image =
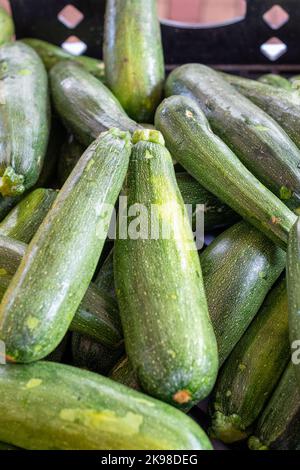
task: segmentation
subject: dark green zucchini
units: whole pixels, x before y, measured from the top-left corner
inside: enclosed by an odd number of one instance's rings
[[[19,203],[3,220],[0,224],[0,234],[10,237],[25,243],[29,243],[31,239],[36,232],[52,205],[57,195],[56,191],[49,189],[40,188],[33,191],[25,197]]]
[[[284,90],[292,91],[292,85],[290,81],[284,77],[277,74],[266,74],[259,77],[258,82],[266,84]]]
[[[13,21],[12,16],[7,13],[5,9],[0,6],[0,46],[4,45],[3,44],[11,41],[13,37],[14,33],[14,25]]]
[[[61,148],[60,156],[58,164],[58,176],[59,182],[61,186],[64,184],[67,179],[83,153],[84,153],[85,147],[80,144],[74,137],[75,136],[70,135],[64,143]]]
[[[0,194],[0,222],[10,211],[10,210],[18,204],[18,202],[20,202],[22,198],[22,196],[8,197],[2,197]]]
[[[106,378],[94,373],[65,365],[48,362],[39,362],[29,365],[12,365],[0,366],[0,387],[1,403],[0,426],[0,439],[27,449],[44,450],[51,449],[74,450],[128,450],[132,449],[147,450],[161,449],[172,450],[190,450],[211,449],[211,444],[202,429],[190,418],[174,408]]]
[[[95,279],[95,284],[101,291],[105,291],[106,292],[113,297],[115,297],[114,277],[113,258],[113,250],[111,250],[101,267]]]
[[[131,365],[127,356],[123,356],[117,364],[113,368],[110,372],[109,377],[113,380],[129,387],[136,390],[142,390],[138,383],[137,376],[136,372]]]
[[[77,63],[82,66],[85,70],[93,75],[103,82],[105,74],[104,69],[104,64],[102,61],[86,56],[75,56],[67,52],[66,50],[48,42],[39,39],[31,38],[26,38],[21,40],[34,49],[38,54],[42,60],[47,71],[50,71],[53,66],[60,62],[64,60],[71,60]]]
[[[0,49],[0,72],[1,94],[5,99],[0,100],[0,194],[5,197],[19,195],[36,183],[41,172],[48,142],[50,121],[47,73],[42,62],[33,49],[26,45],[18,42],[4,44]]]
[[[218,345],[219,359],[219,365],[221,366],[248,327],[261,306],[265,297],[285,267],[286,256],[284,252],[270,241],[260,232],[244,222],[240,222],[219,235],[203,252],[200,257],[208,306]]]
[[[235,90],[219,73],[208,67],[198,64],[188,64],[175,69],[168,78],[166,85],[166,95],[184,95],[194,99],[200,106],[209,121],[213,131],[226,143],[242,162],[262,183],[293,208],[300,206],[300,151],[283,130],[273,119],[257,106]],[[257,89],[268,87],[255,81],[255,96],[260,96]],[[282,92],[273,87],[269,90],[282,96]],[[280,99],[273,107],[280,106]],[[294,121],[294,129],[299,127]]]
[[[148,227],[140,227],[140,237],[134,230],[135,216],[127,218],[129,235],[124,237],[119,234],[115,243],[114,260],[114,268],[116,288],[127,353],[143,389],[149,394],[186,409],[209,394],[216,377],[218,365],[216,342],[212,326],[209,318],[198,254],[180,192],[177,185],[171,157],[164,144],[162,135],[158,131],[143,129],[135,132],[133,136],[133,148],[124,192],[128,199],[128,207],[141,204],[145,209],[144,218]],[[170,230],[169,237],[160,228],[162,223]],[[153,219],[157,221],[157,225],[151,224],[153,205],[156,209]]]
[[[87,146],[103,132],[113,127],[117,127],[125,131],[133,131],[138,125],[128,117],[118,101],[107,87],[77,64],[69,61],[59,63],[52,68],[50,74],[50,79],[54,104],[58,113],[69,130],[83,145]]]
[[[102,343],[94,341],[93,339],[84,335],[74,332],[72,335],[72,353],[73,365],[82,368],[105,375],[107,375],[112,368],[124,353],[124,343],[119,344],[119,347],[111,348]]]
[[[294,369],[290,362],[283,375],[272,396],[266,406],[256,426],[254,435],[250,437],[248,443],[251,450],[292,450],[299,449],[300,443],[300,396]]]
[[[16,362],[30,362],[44,357],[54,349],[64,336],[83,297],[93,275],[107,235],[111,214],[125,178],[131,149],[130,134],[117,129],[113,129],[103,134],[86,150],[57,197],[52,207],[30,244],[0,306],[0,337],[5,343],[8,360]]]
[[[289,328],[291,351],[296,354],[296,360],[293,361],[297,380],[300,388],[300,366],[298,350],[300,345],[300,217],[290,231],[287,255],[287,282],[288,292],[289,314]]]
[[[296,219],[295,215],[273,194],[256,179],[239,160],[233,152],[213,133],[203,112],[195,101],[183,96],[174,96],[165,100],[158,108],[155,119],[157,128],[163,133],[168,148],[175,159],[202,185],[238,213],[245,219],[282,247],[286,248],[289,231]]]
[[[233,86],[240,93],[246,97],[258,106],[276,121],[281,126],[296,145],[300,148],[300,136],[299,132],[300,120],[300,96],[298,92],[293,90],[289,82],[290,90],[272,86],[271,84],[259,83],[256,81],[245,78],[226,74],[222,74],[223,78]],[[299,167],[297,167],[297,160],[295,157],[295,152],[290,152],[294,157],[296,173],[299,175]],[[274,151],[276,148],[276,142],[274,139]],[[282,152],[283,158],[285,158],[286,152]],[[286,145],[287,151],[290,151],[288,147]],[[300,202],[298,199],[298,204],[300,207]],[[288,162],[292,163],[291,158]],[[286,185],[287,189],[291,186]],[[274,169],[276,172],[276,165]]]
[[[122,341],[122,332],[117,304],[113,298],[97,288],[91,282],[77,310],[70,326],[70,330],[89,336],[92,339],[112,348],[117,348]],[[7,289],[27,250],[27,245],[0,234],[0,301]]]
[[[1,442],[0,443],[0,451],[3,450],[20,450],[20,449],[16,447],[9,444],[8,444]]]
[[[104,40],[104,47],[103,51],[105,67],[105,81],[130,117],[139,122],[152,122],[155,110],[161,100],[165,74],[163,52],[161,37],[160,26],[157,15],[157,0],[150,0],[146,2],[142,0],[107,0],[106,5]]]
[[[288,313],[286,283],[285,278],[275,287],[267,297],[259,313],[233,351],[220,372],[211,402],[211,412],[212,418],[211,435],[225,442],[233,442],[246,438],[252,430],[253,425],[270,396],[288,362],[290,357],[288,331]]]

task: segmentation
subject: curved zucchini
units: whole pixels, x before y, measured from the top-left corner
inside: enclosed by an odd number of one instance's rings
[[[85,151],[85,147],[80,144],[74,137],[75,136],[70,135],[64,143],[61,148],[60,156],[58,164],[58,176],[61,187],[65,182],[76,165],[84,151]]]
[[[157,0],[112,0],[107,0],[106,7],[104,41],[104,48],[105,78],[109,87],[120,102],[130,117],[139,122],[151,122],[156,108],[160,102],[162,93],[165,74],[163,52],[161,37],[160,26],[157,15]]]
[[[286,248],[289,230],[297,218],[282,202],[256,179],[239,160],[233,152],[213,133],[203,112],[195,101],[183,96],[174,96],[165,100],[158,108],[155,119],[157,128],[163,133],[168,148],[173,156],[197,181],[227,204],[249,222],[282,247]]]
[[[3,44],[11,41],[13,37],[15,31],[12,16],[7,13],[5,9],[0,6],[0,46],[4,45]]]
[[[260,76],[258,80],[261,83],[267,84],[280,89],[285,90],[291,91],[292,89],[292,85],[290,81],[284,77],[277,74],[265,74],[261,76]]]
[[[113,380],[133,389],[138,390],[142,390],[138,382],[136,373],[131,365],[127,356],[125,356],[120,359],[110,372],[109,377]]]
[[[267,297],[259,313],[235,348],[222,369],[217,382],[211,404],[212,423],[211,434],[224,442],[234,442],[246,438],[249,434],[255,421],[261,412],[286,366],[290,357],[288,333],[288,312],[286,287],[284,278],[271,292]]]
[[[119,344],[119,347],[113,348],[108,347],[102,342],[97,342],[87,336],[74,332],[72,336],[72,354],[73,364],[78,367],[82,368],[105,375],[107,375],[111,369],[124,353],[124,347],[123,343]]]
[[[29,243],[31,239],[44,219],[51,207],[57,195],[56,191],[49,189],[40,188],[33,191],[21,200],[17,206],[4,218],[0,224],[0,234],[5,236],[10,237],[25,243]]]
[[[112,348],[119,347],[123,337],[122,332],[117,305],[113,298],[97,288],[91,282],[75,314],[70,326],[70,330],[76,332],[83,334],[98,342]],[[0,234],[0,300],[2,299],[10,283],[22,260],[26,253],[27,245]]]
[[[218,344],[219,364],[221,366],[248,327],[261,306],[265,297],[285,267],[286,256],[284,252],[270,241],[261,233],[244,222],[240,222],[227,230],[217,237],[204,251],[200,256],[204,282],[209,311]]]
[[[281,126],[296,145],[300,148],[300,137],[299,133],[300,119],[300,96],[298,91],[293,90],[290,84],[290,90],[272,86],[270,84],[260,83],[256,81],[232,75],[222,74],[223,78],[233,86],[240,93],[246,97],[258,106],[276,121]],[[276,144],[274,140],[274,149]],[[300,206],[300,201],[298,201],[298,205]],[[296,158],[294,162],[298,162]],[[273,170],[277,170],[275,166]],[[286,155],[283,152],[283,157]]]
[[[299,349],[300,331],[300,217],[290,231],[287,255],[287,281],[288,293],[289,315],[289,333],[292,353]],[[297,380],[300,388],[300,363],[294,361],[294,366]]]
[[[16,362],[30,362],[44,357],[54,349],[64,336],[84,295],[95,270],[108,231],[110,216],[126,175],[131,146],[129,134],[115,129],[102,134],[85,152],[57,197],[55,202],[30,244],[22,261],[2,301],[0,308],[0,338],[5,342],[8,360]]]
[[[128,198],[128,207],[141,204],[145,209],[144,215],[148,228],[141,228],[143,235],[137,238],[135,232],[126,238],[118,236],[115,243],[114,260],[114,268],[116,288],[127,353],[143,389],[148,393],[170,403],[187,408],[208,395],[215,381],[218,366],[216,342],[208,313],[199,258],[180,192],[177,185],[171,157],[164,144],[162,135],[158,131],[142,130],[133,134],[133,147],[126,184],[125,194]],[[170,230],[169,237],[159,233],[154,236],[150,232],[163,224]],[[157,225],[151,223],[151,205],[155,206],[155,216]],[[130,233],[133,217],[129,218],[127,227]]]
[[[289,364],[267,405],[264,410],[256,426],[254,435],[250,437],[248,443],[251,450],[292,450],[299,449],[300,435],[300,396],[294,369],[292,363]]]
[[[60,62],[64,60],[70,60],[75,62],[82,66],[85,70],[93,75],[100,80],[104,81],[105,74],[104,69],[104,64],[102,61],[86,56],[75,56],[69,53],[62,48],[43,40],[32,38],[26,38],[21,40],[34,49],[40,57],[43,62],[45,67],[47,71],[50,71],[53,66]]]
[[[27,449],[45,450],[49,449],[74,450],[125,450],[134,449],[199,450],[211,449],[211,444],[202,429],[190,418],[174,408],[94,373],[69,366],[50,362],[39,362],[29,365],[12,365],[0,366],[0,391],[3,408],[0,417],[0,439]]]
[[[42,170],[44,158],[47,148],[49,133],[50,116],[49,111],[48,83],[46,71],[38,55],[28,46],[19,42],[4,44],[0,49],[0,61],[2,65],[0,69],[1,95],[4,99],[0,100],[0,194],[5,197],[19,195],[36,183]]]
[[[129,118],[117,100],[107,87],[77,64],[70,61],[65,61],[57,64],[51,69],[50,78],[52,93],[54,104],[58,113],[69,130],[84,145],[89,145],[92,141],[98,137],[100,133],[114,127],[118,127],[122,130],[132,132],[138,125]]]
[[[230,84],[225,81],[219,73],[208,67],[198,64],[191,64],[182,66],[174,70],[168,78],[166,85],[166,95],[185,95],[196,100],[209,121],[213,131],[226,143],[248,169],[268,188],[293,208],[300,206],[300,151],[283,130],[273,119],[257,106],[235,90]],[[255,82],[256,89],[268,86]],[[273,92],[283,94],[280,90],[272,88]],[[258,97],[258,91],[254,92]],[[297,123],[293,124],[297,128]]]

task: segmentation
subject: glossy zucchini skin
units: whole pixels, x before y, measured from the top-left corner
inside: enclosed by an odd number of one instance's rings
[[[251,450],[292,450],[299,449],[300,435],[300,396],[294,369],[293,364],[289,363],[272,396],[266,406],[256,426],[254,435],[250,437],[248,443]]]
[[[287,255],[287,282],[288,292],[289,314],[289,333],[292,353],[294,353],[295,349],[299,348],[300,332],[300,219],[298,219],[290,231]],[[300,365],[294,362],[294,366],[297,380],[300,388]]]
[[[289,231],[296,219],[295,215],[272,193],[259,182],[246,168],[224,142],[212,132],[207,120],[196,101],[184,96],[173,96],[163,101],[157,110],[155,120],[156,126],[163,134],[168,148],[172,155],[197,181],[266,235],[277,244],[286,249]]]
[[[163,52],[161,37],[160,26],[157,15],[157,2],[153,0],[107,0],[106,7],[104,41],[104,50],[105,76],[106,82],[123,107],[130,117],[139,122],[152,122],[155,110],[161,99],[165,74]]]
[[[50,209],[57,195],[56,191],[49,189],[39,188],[30,193],[20,201],[18,205],[13,208],[0,224],[0,234],[10,237],[25,243],[29,243]]]
[[[4,44],[0,49],[0,61],[3,65],[0,70],[0,75],[2,95],[5,96],[5,102],[1,101],[0,126],[0,192],[2,196],[17,196],[34,185],[37,181],[41,172],[49,138],[50,123],[48,85],[47,74],[42,62],[33,49],[26,45],[18,42]]]
[[[62,48],[43,40],[32,38],[26,38],[21,40],[23,42],[31,47],[35,50],[42,60],[47,71],[50,71],[53,66],[62,61],[66,60],[70,60],[75,62],[82,66],[85,70],[93,75],[100,80],[104,81],[105,72],[104,71],[104,64],[102,61],[86,56],[75,56],[69,53]]]
[[[89,147],[80,160],[57,197],[54,204],[33,238],[11,283],[2,301],[0,309],[0,338],[5,342],[8,360],[16,362],[30,362],[44,357],[54,349],[64,336],[84,295],[94,273],[108,231],[110,216],[126,175],[131,148],[130,135],[117,129],[113,129],[103,134]]]
[[[138,125],[129,118],[117,100],[107,87],[77,64],[71,61],[64,61],[57,64],[51,69],[50,76],[51,89],[55,108],[66,126],[73,135],[85,146],[90,145],[92,141],[98,137],[100,133],[114,127],[118,128],[125,131],[133,131]]]
[[[94,373],[65,365],[42,361],[35,364],[25,365],[8,365],[0,367],[0,390],[4,412],[0,415],[0,439],[27,449],[97,450],[162,449],[190,450],[211,449],[211,444],[202,429],[192,420],[176,409]]]
[[[211,403],[211,410],[212,420],[211,435],[225,442],[234,442],[246,438],[249,434],[255,421],[261,412],[276,385],[290,358],[288,331],[288,313],[286,283],[285,278],[269,293],[258,315],[254,320],[229,357],[219,375]]]
[[[8,14],[5,9],[0,6],[0,46],[1,46],[5,43],[11,41],[14,34],[14,24],[11,15]]]
[[[226,74],[222,74],[223,78],[233,86],[240,93],[246,97],[259,107],[275,120],[285,131],[292,141],[300,148],[300,138],[299,134],[300,118],[300,96],[298,92],[292,89],[291,84],[287,81],[290,85],[290,89],[284,89],[264,83],[259,83],[256,81],[245,78]],[[277,142],[274,141],[274,148]],[[284,152],[282,156],[286,156]],[[273,170],[277,170],[275,166]]]
[[[284,77],[277,74],[265,74],[258,78],[258,82],[263,83],[284,90],[292,91],[292,85],[290,81]]]
[[[131,365],[127,356],[123,356],[114,366],[110,372],[109,377],[113,380],[133,389],[140,391],[141,388],[138,382],[136,372]]]
[[[111,348],[118,348],[122,340],[123,336],[119,316],[118,307],[114,299],[99,289],[91,282],[75,314],[70,326],[70,330],[79,333],[83,334],[93,340]],[[28,245],[22,243],[0,234],[0,300],[2,299],[10,283],[22,260],[26,253]]]
[[[209,121],[213,131],[226,143],[242,162],[261,182],[293,208],[300,206],[300,151],[283,130],[274,120],[261,109],[238,92],[228,83],[222,77],[219,73],[210,68],[200,64],[188,64],[178,68],[171,73],[166,83],[166,95],[184,95],[196,100]],[[265,87],[268,86],[255,82],[257,87]],[[258,91],[254,92],[258,95]]]
[[[240,339],[259,310],[268,292],[284,269],[286,258],[285,252],[278,247],[252,226],[243,221],[236,224],[218,236],[203,252],[200,257],[208,306],[218,345],[219,365],[222,365]]]
[[[78,142],[72,135],[69,135],[63,144],[61,148],[60,156],[58,164],[58,176],[59,182],[61,186],[65,183],[71,172],[76,165],[81,156],[85,152],[85,147]]]
[[[114,258],[114,267],[116,291],[124,334],[126,351],[143,389],[148,393],[164,401],[186,408],[208,395],[215,381],[218,365],[216,341],[208,313],[199,259],[181,195],[177,185],[171,157],[164,145],[160,132],[149,130],[141,130],[133,135],[133,148],[124,192],[128,199],[128,207],[141,203],[147,210],[148,227],[151,227],[151,204],[156,205],[157,221],[169,224],[180,224],[180,229],[178,233],[171,230],[169,237],[163,237],[161,231],[156,238],[151,237],[150,229],[146,239],[129,237],[125,239],[118,236],[115,243]],[[172,217],[166,209],[166,204],[172,204]],[[128,228],[133,219],[129,217]]]

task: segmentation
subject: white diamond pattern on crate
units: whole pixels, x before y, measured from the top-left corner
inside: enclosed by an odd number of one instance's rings
[[[74,29],[75,28],[83,21],[84,17],[83,13],[74,6],[70,4],[68,4],[59,12],[58,17],[59,21],[64,24],[64,25],[70,29]]]
[[[272,8],[267,11],[266,12],[263,16],[264,21],[266,22],[271,29],[276,30],[280,29],[281,27],[289,21],[289,15],[282,7],[278,5],[274,5]]]
[[[287,45],[277,37],[273,37],[260,46],[260,49],[263,55],[265,55],[270,61],[274,61],[278,60],[281,56],[287,52]]]
[[[75,36],[71,36],[65,40],[60,46],[68,52],[76,56],[78,56],[84,53],[87,49],[87,45],[77,37]]]

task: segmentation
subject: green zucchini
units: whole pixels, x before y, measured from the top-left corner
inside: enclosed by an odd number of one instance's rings
[[[133,131],[138,125],[129,118],[117,100],[107,87],[77,64],[70,61],[57,63],[51,70],[50,79],[53,99],[56,110],[71,133],[85,146],[89,145],[92,141],[98,137],[100,133],[113,127],[117,127],[125,131]]]
[[[50,71],[53,66],[62,61],[66,60],[70,60],[75,62],[82,66],[85,70],[93,75],[103,82],[105,74],[104,69],[104,64],[102,61],[86,56],[75,56],[67,52],[66,50],[48,42],[39,39],[31,38],[26,38],[21,40],[34,49],[40,57],[43,62],[45,67],[47,71]]]
[[[0,366],[0,391],[2,403],[2,411],[0,415],[0,439],[26,449],[45,450],[49,449],[74,450],[128,450],[132,449],[147,450],[199,450],[212,449],[211,444],[202,429],[189,417],[172,407],[94,373],[65,365],[42,361],[28,365],[12,365]]]
[[[141,204],[147,212],[144,216],[149,228],[141,228],[141,236],[136,238],[136,233],[129,237],[118,236],[115,243],[114,260],[114,268],[116,288],[127,353],[143,389],[148,393],[172,404],[186,408],[208,395],[215,381],[218,366],[216,342],[208,312],[198,254],[180,192],[177,185],[171,157],[164,144],[162,135],[157,131],[143,129],[133,134],[133,148],[124,192],[128,199],[128,207]],[[157,232],[155,236],[150,232],[157,229],[151,222],[151,211],[155,205],[155,217],[160,227],[164,222],[170,230],[169,237]],[[133,217],[127,220],[129,232],[132,227]]]
[[[292,450],[299,449],[300,437],[300,396],[294,370],[292,363],[289,363],[280,381],[257,423],[255,430],[254,435],[250,437],[248,443],[251,450]]]
[[[292,90],[292,85],[290,81],[284,77],[277,74],[265,74],[260,77],[259,77],[258,81],[265,84],[270,85],[274,87],[290,91]]]
[[[126,175],[131,146],[130,135],[117,129],[113,129],[103,134],[86,150],[57,197],[54,204],[33,238],[11,283],[2,300],[0,308],[0,338],[5,342],[8,360],[16,362],[30,362],[44,357],[54,349],[64,336],[82,299],[96,268],[97,262],[104,244],[112,211]]]
[[[295,215],[273,194],[256,179],[239,160],[233,152],[212,131],[204,114],[196,102],[187,97],[181,96],[174,96],[165,100],[159,107],[156,114],[156,126],[163,134],[168,148],[175,159],[202,185],[238,213],[245,219],[282,247],[286,248],[289,231],[296,219]]]
[[[139,383],[138,385],[137,375],[129,361],[128,356],[123,356],[115,365],[110,372],[109,377],[113,380],[129,387],[136,390],[141,390]]]
[[[85,147],[80,144],[74,137],[75,136],[70,135],[64,143],[61,148],[60,156],[58,164],[58,174],[59,182],[61,186],[65,183],[71,172],[76,165],[82,154],[84,153]]]
[[[103,375],[107,375],[111,369],[124,353],[124,347],[123,343],[119,344],[119,347],[111,348],[102,343],[97,342],[87,336],[74,332],[72,335],[72,362],[75,366],[99,373]]]
[[[212,418],[211,435],[225,442],[233,442],[246,438],[251,431],[254,423],[261,412],[286,366],[290,357],[288,333],[288,313],[286,285],[285,278],[275,287],[267,297],[259,313],[235,348],[222,369],[217,382],[211,402],[211,412]]]
[[[122,340],[122,332],[117,305],[113,298],[97,288],[92,282],[88,288],[75,314],[70,326],[70,330],[76,332],[86,335],[95,341],[101,342],[102,344],[112,348],[118,348]],[[14,275],[27,251],[27,245],[0,234],[0,257],[1,261],[0,266],[0,300],[2,299]]]
[[[114,255],[113,254],[113,250],[111,250],[101,267],[95,279],[95,285],[102,291],[106,292],[113,297],[115,297],[114,276],[113,259]]]
[[[248,327],[261,306],[265,297],[285,267],[286,256],[284,252],[270,241],[261,233],[244,222],[240,222],[219,235],[203,252],[200,257],[208,306],[218,345],[219,359],[219,365],[221,366]]]
[[[14,25],[13,21],[12,16],[7,13],[5,9],[0,6],[0,46],[4,45],[3,44],[11,41],[13,37],[15,31],[14,30]]]
[[[293,208],[300,206],[300,151],[283,130],[273,119],[257,106],[235,90],[219,73],[208,67],[198,64],[191,64],[182,66],[174,70],[168,78],[166,85],[166,95],[184,95],[194,99],[198,103],[205,114],[213,130],[231,149],[248,169],[268,188]],[[255,81],[255,96],[258,96],[258,87],[268,87]],[[282,95],[281,91],[274,88],[269,89]],[[294,123],[295,129],[298,123]],[[277,105],[280,106],[279,99]]]
[[[292,83],[292,88],[299,91],[300,85],[300,75],[297,75],[290,78],[291,85]]]
[[[293,142],[300,148],[300,137],[299,133],[300,117],[300,94],[290,86],[290,90],[272,86],[270,84],[260,83],[256,81],[241,77],[226,74],[222,74],[223,78],[233,86],[240,93],[246,97],[258,106],[276,121],[285,131]],[[295,167],[298,171],[297,173],[299,176],[299,165],[297,168],[297,160],[299,162],[295,156],[295,152],[290,155],[294,155]],[[274,139],[274,150],[277,142]],[[283,152],[283,158],[285,158],[286,152]],[[291,188],[287,184],[286,188]],[[298,199],[298,204],[300,207],[300,202]],[[289,151],[287,144],[286,149]]]
[[[0,234],[13,238],[28,244],[35,233],[51,207],[57,195],[56,191],[49,189],[40,188],[33,191],[23,198],[15,208],[4,218],[0,224]]]
[[[41,61],[37,54],[28,46],[19,42],[4,44],[0,49],[0,70],[1,96],[6,98],[0,101],[0,194],[5,197],[19,195],[34,185],[37,181],[41,172],[49,138],[49,126],[50,122],[47,74]]]
[[[161,37],[160,26],[157,15],[157,0],[150,0],[146,2],[142,0],[107,0],[106,7],[103,54],[105,66],[105,80],[109,87],[120,102],[130,117],[139,122],[152,122],[155,110],[161,100],[165,73],[163,51]]]
[[[3,220],[4,217],[21,201],[22,197],[23,196],[7,197],[2,197],[0,194],[0,221]]]
[[[288,291],[289,313],[289,329],[290,341],[292,353],[296,353],[299,348],[300,332],[300,217],[290,231],[287,255],[287,283]],[[297,380],[300,388],[300,367],[298,354],[294,362],[294,366]]]

